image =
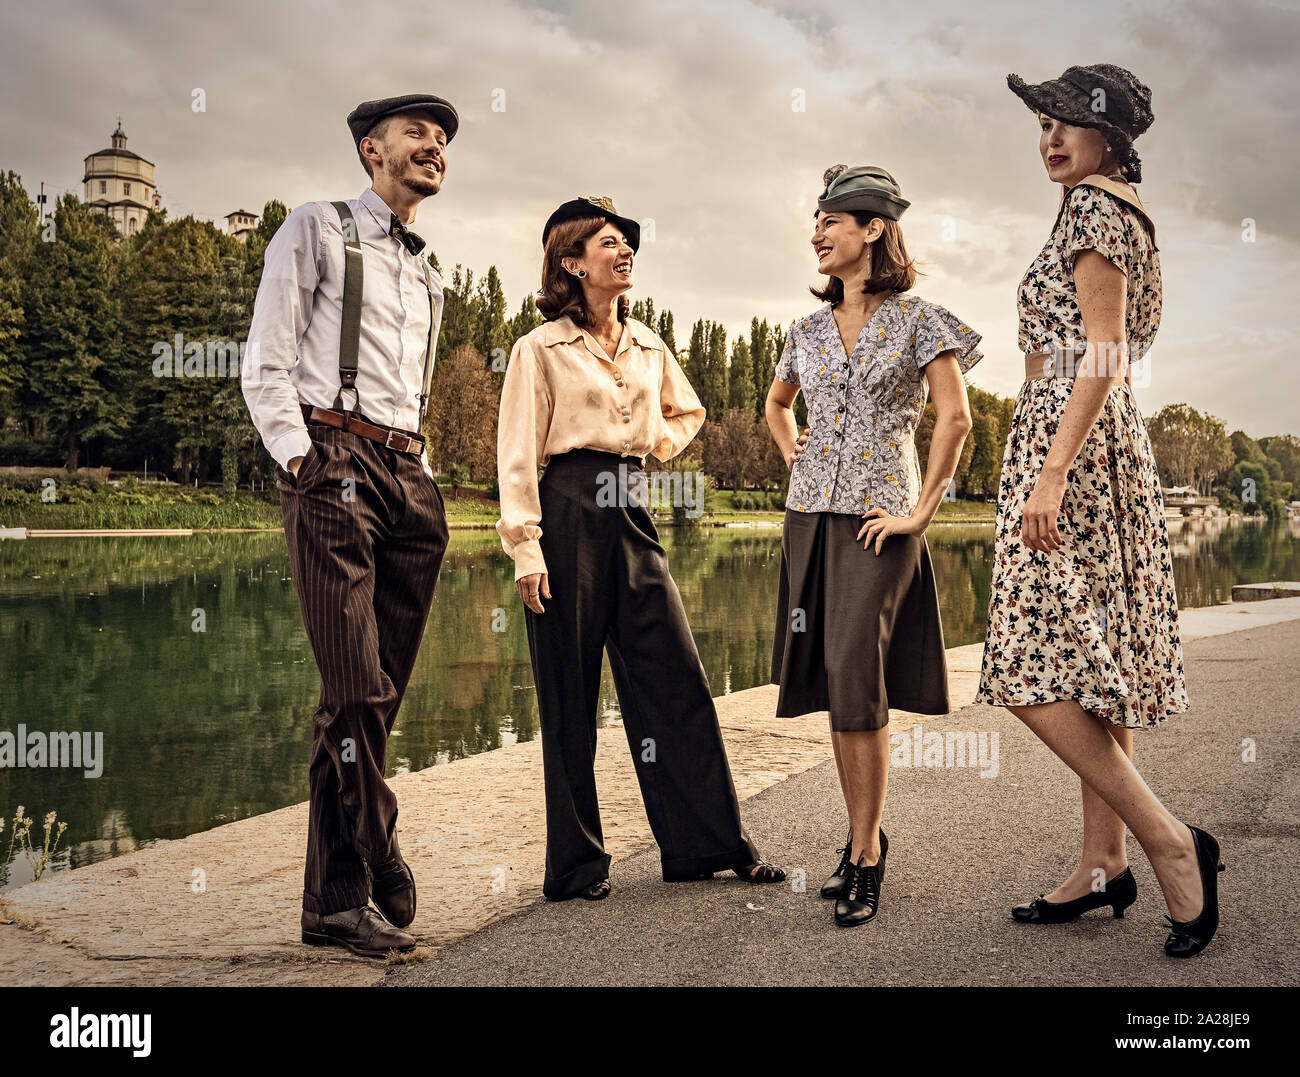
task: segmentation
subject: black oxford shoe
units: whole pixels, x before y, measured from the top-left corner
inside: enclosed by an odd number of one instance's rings
[[[880,891],[885,871],[888,842],[882,829],[881,834],[881,854],[876,865],[850,864],[845,887],[835,906],[834,918],[837,925],[848,927],[861,925],[875,918],[878,910]]]
[[[409,952],[415,948],[416,942],[413,936],[388,924],[371,906],[366,906],[330,914],[317,914],[304,910],[301,917],[302,941],[310,945],[321,946],[331,945],[342,946],[358,956],[382,958],[393,952]]]
[[[413,875],[408,865],[400,855],[380,868],[370,870],[371,882],[371,893],[375,904],[386,919],[398,928],[405,928],[413,922],[416,912],[416,889]]]
[[[838,865],[835,870],[821,886],[820,895],[823,899],[838,899],[842,894],[847,881],[851,860],[852,830],[847,833],[845,846],[835,851],[842,854]]]

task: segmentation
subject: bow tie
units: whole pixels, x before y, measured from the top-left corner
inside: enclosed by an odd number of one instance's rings
[[[418,256],[426,245],[425,240],[405,227],[398,219],[394,213],[391,217],[391,225],[388,235],[397,237],[412,255]]]

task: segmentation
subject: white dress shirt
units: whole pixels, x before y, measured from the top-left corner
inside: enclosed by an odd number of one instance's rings
[[[268,245],[253,312],[241,385],[253,422],[273,458],[288,471],[291,459],[306,455],[311,443],[299,403],[331,409],[340,386],[339,365],[345,249],[337,212],[327,200],[301,204],[289,214]],[[371,187],[347,202],[356,222],[364,269],[363,300],[355,385],[358,395],[357,414],[377,423],[409,431],[417,430],[424,361],[429,341],[430,306],[420,256],[411,254],[397,237],[388,235],[393,211]],[[433,294],[434,344],[443,308],[442,279],[429,265]],[[433,478],[426,450],[420,456],[425,471]],[[344,406],[353,406],[352,392],[343,395]]]

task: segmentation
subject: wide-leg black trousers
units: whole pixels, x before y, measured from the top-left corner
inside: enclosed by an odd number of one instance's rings
[[[544,613],[524,611],[539,708],[544,769],[547,839],[544,895],[553,898],[570,897],[608,875],[594,774],[602,652],[607,648],[626,733],[651,829],[660,848],[664,878],[725,868],[758,860],[758,852],[744,830],[711,691],[665,553],[639,488],[639,459],[585,448],[552,456],[539,485],[543,550],[552,598],[541,597]]]
[[[417,458],[322,423],[307,423],[313,444],[295,476],[277,465],[276,474],[293,577],[303,619],[322,680],[309,772],[309,813],[303,909],[325,915],[367,904],[370,896],[366,864],[377,867],[398,854],[396,797],[384,779],[386,746],[418,652],[449,535],[442,495]]]

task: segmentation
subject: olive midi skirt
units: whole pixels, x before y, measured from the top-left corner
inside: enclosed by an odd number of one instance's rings
[[[925,536],[891,535],[885,539],[879,555],[856,538],[865,520],[856,515],[830,512],[801,512],[787,508],[783,529],[781,570],[770,682],[780,685],[776,716],[787,717],[828,710],[833,732],[870,731],[887,726],[890,707],[917,713],[940,714],[950,712],[945,650],[934,575]]]

